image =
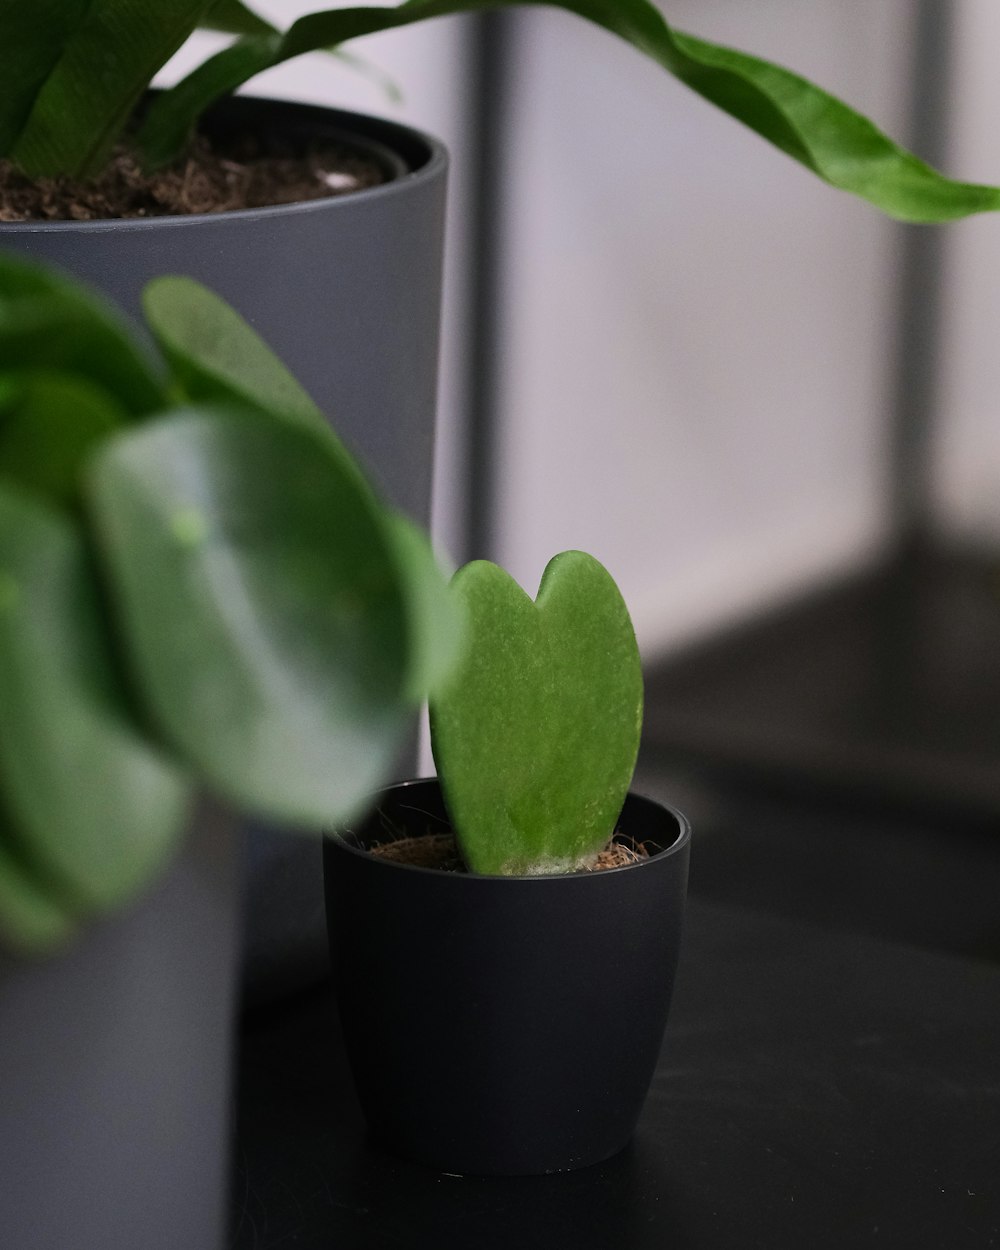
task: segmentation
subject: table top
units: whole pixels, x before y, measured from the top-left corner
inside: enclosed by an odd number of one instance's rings
[[[838,1250],[867,1245],[916,1250],[1000,1247],[1000,967],[692,900],[667,1038],[636,1136],[626,1152],[597,1167],[550,1177],[474,1178],[440,1174],[389,1156],[369,1145],[353,1094],[328,986],[249,1021],[244,1032],[239,1095],[239,1126],[232,1247],[236,1250],[371,1250],[397,1246],[409,1250],[730,1250]]]

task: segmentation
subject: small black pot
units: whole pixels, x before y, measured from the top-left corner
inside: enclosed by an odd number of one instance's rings
[[[638,864],[600,872],[517,878],[466,875],[397,864],[371,856],[363,848],[401,833],[416,837],[450,828],[437,780],[397,785],[383,793],[375,813],[356,829],[326,838],[324,853],[329,936],[342,1021],[358,1094],[374,1137],[390,1150],[443,1171],[476,1174],[532,1174],[569,1170],[597,1163],[622,1149],[632,1135],[657,1061],[669,1007],[681,935],[691,831],[685,817],[650,800],[629,794],[620,819],[621,832],[655,852]]]

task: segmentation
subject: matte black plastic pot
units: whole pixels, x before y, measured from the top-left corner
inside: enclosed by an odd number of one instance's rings
[[[624,834],[660,850],[636,865],[601,872],[518,878],[476,876],[401,865],[373,857],[362,848],[402,833],[419,836],[449,828],[437,781],[418,781],[385,790],[373,815],[355,830],[325,838],[325,874],[331,950],[341,1016],[358,1094],[374,1139],[396,1153],[441,1170],[469,1174],[533,1174],[574,1169],[599,1162],[625,1147],[635,1128],[661,1048],[678,956],[686,891],[690,828],[683,816],[648,799],[629,794],[619,823]]]
[[[430,516],[447,156],[439,142],[399,124],[324,108],[241,96],[229,100],[207,116],[208,130],[267,129],[309,137],[326,134],[370,154],[390,178],[382,185],[331,199],[220,214],[119,221],[0,223],[0,248],[57,265],[99,287],[133,317],[139,318],[141,289],[150,278],[166,273],[188,274],[211,287],[243,314],[284,360],[395,503],[426,526]],[[258,1001],[321,978],[327,969],[319,845],[256,825],[250,829],[246,943],[249,997]],[[414,768],[415,752],[399,768],[402,776]]]

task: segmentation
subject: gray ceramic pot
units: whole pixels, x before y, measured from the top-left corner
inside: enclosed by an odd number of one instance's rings
[[[0,247],[58,265],[104,290],[132,316],[139,317],[141,289],[150,278],[165,273],[186,273],[209,285],[242,313],[294,371],[392,500],[420,522],[429,523],[447,155],[437,141],[394,123],[304,105],[236,97],[209,115],[208,126],[220,129],[268,127],[302,135],[333,134],[370,151],[394,176],[381,186],[334,199],[215,215],[85,223],[0,224]],[[258,1002],[318,979],[327,971],[320,846],[269,828],[250,827],[246,946],[247,994]],[[401,773],[412,772],[412,761],[401,761]]]
[[[0,956],[0,1242],[11,1250],[221,1250],[226,1222],[233,1014],[236,999],[239,907],[233,822],[219,812],[204,810],[170,872],[126,915],[94,925],[66,954],[31,962]]]

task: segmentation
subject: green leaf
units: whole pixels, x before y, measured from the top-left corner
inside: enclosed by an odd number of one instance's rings
[[[253,35],[274,33],[275,29],[271,24],[240,0],[214,0],[207,12],[199,22],[199,28],[237,35]]]
[[[308,393],[252,327],[224,300],[194,279],[184,276],[163,276],[148,283],[143,292],[143,310],[149,328],[174,374],[175,381],[186,399],[199,403],[238,401],[263,411],[279,413],[332,435],[324,415]]]
[[[147,0],[90,0],[84,16],[67,32],[63,25],[60,54],[34,98],[32,110],[11,149],[11,155],[30,176],[69,174],[86,177],[100,169],[139,98],[159,69],[187,39],[211,7],[213,0],[157,0],[154,8]]]
[[[201,28],[236,35],[271,35],[277,33],[276,28],[239,0],[216,0],[215,4],[200,24]],[[319,49],[328,53],[354,72],[367,78],[379,89],[391,104],[402,103],[402,93],[397,83],[378,66],[336,47]]]
[[[66,280],[56,272],[0,252],[0,371],[37,370],[80,377],[93,383],[116,400],[128,414],[140,417],[164,405],[166,391],[145,355],[138,348],[117,310],[80,284]]]
[[[90,472],[92,507],[139,688],[164,735],[224,796],[283,821],[319,828],[356,812],[383,780],[408,723],[409,625],[403,588],[380,508],[345,467],[327,439],[303,426],[250,411],[193,410],[166,417],[113,439],[101,449]]]
[[[29,116],[39,91],[61,56],[65,43],[83,19],[89,6],[89,0],[34,0],[31,4],[8,1],[0,6],[0,83],[4,84],[0,98],[0,156],[7,156]]]
[[[1000,207],[1000,189],[950,181],[891,141],[867,119],[801,77],[769,62],[673,30],[650,0],[554,0],[552,5],[583,17],[631,43],[717,107],[722,108],[835,187],[863,197],[888,214],[906,221],[940,221]],[[154,104],[139,138],[141,147],[154,164],[171,158],[184,143],[198,116],[209,104],[263,70],[308,51],[439,16],[506,7],[497,0],[410,0],[396,8],[343,8],[314,13],[298,19],[283,35],[260,35],[241,40],[210,59]],[[517,0],[526,5],[537,6],[543,0]]]
[[[34,878],[30,869],[21,862],[13,846],[9,823],[0,811],[0,943],[28,956],[48,953],[65,942],[74,933],[77,926],[76,918]]]
[[[0,484],[0,771],[21,857],[61,902],[83,912],[116,907],[130,898],[160,871],[185,827],[189,794],[186,779],[140,734],[131,717],[116,672],[93,573],[75,524],[13,487]]]
[[[58,504],[70,504],[77,499],[80,469],[87,454],[111,431],[126,422],[126,415],[108,394],[85,379],[48,372],[22,373],[0,376],[4,386],[0,398],[0,477],[28,488]]]
[[[863,198],[891,217],[908,222],[932,223],[1000,209],[1000,188],[951,181],[891,140],[868,119],[798,75],[766,61],[668,29],[654,39],[652,54],[682,81],[705,98],[740,121],[833,186]]]
[[[631,780],[638,749],[642,707],[642,679],[638,651],[628,612],[611,577],[594,558],[574,550],[555,557],[545,569],[536,603],[500,568],[482,560],[462,567],[451,584],[468,615],[469,644],[463,660],[430,704],[433,753],[464,860],[473,872],[511,875],[566,871],[591,861],[611,837]]]
[[[147,321],[186,398],[195,402],[237,402],[305,424],[323,437],[339,460],[342,472],[354,479],[354,489],[368,495],[373,514],[384,528],[405,596],[411,648],[409,694],[415,703],[425,697],[452,665],[461,641],[461,623],[426,536],[408,518],[378,506],[374,492],[360,467],[334,433],[320,409],[276,355],[244,319],[214,293],[190,278],[169,276],[154,280],[144,290],[143,301]]]
[[[440,687],[454,669],[462,652],[465,640],[465,619],[461,602],[452,594],[435,558],[428,535],[402,513],[388,512],[386,521],[398,571],[403,580],[411,645],[411,670],[406,694],[415,703],[423,702]]]

